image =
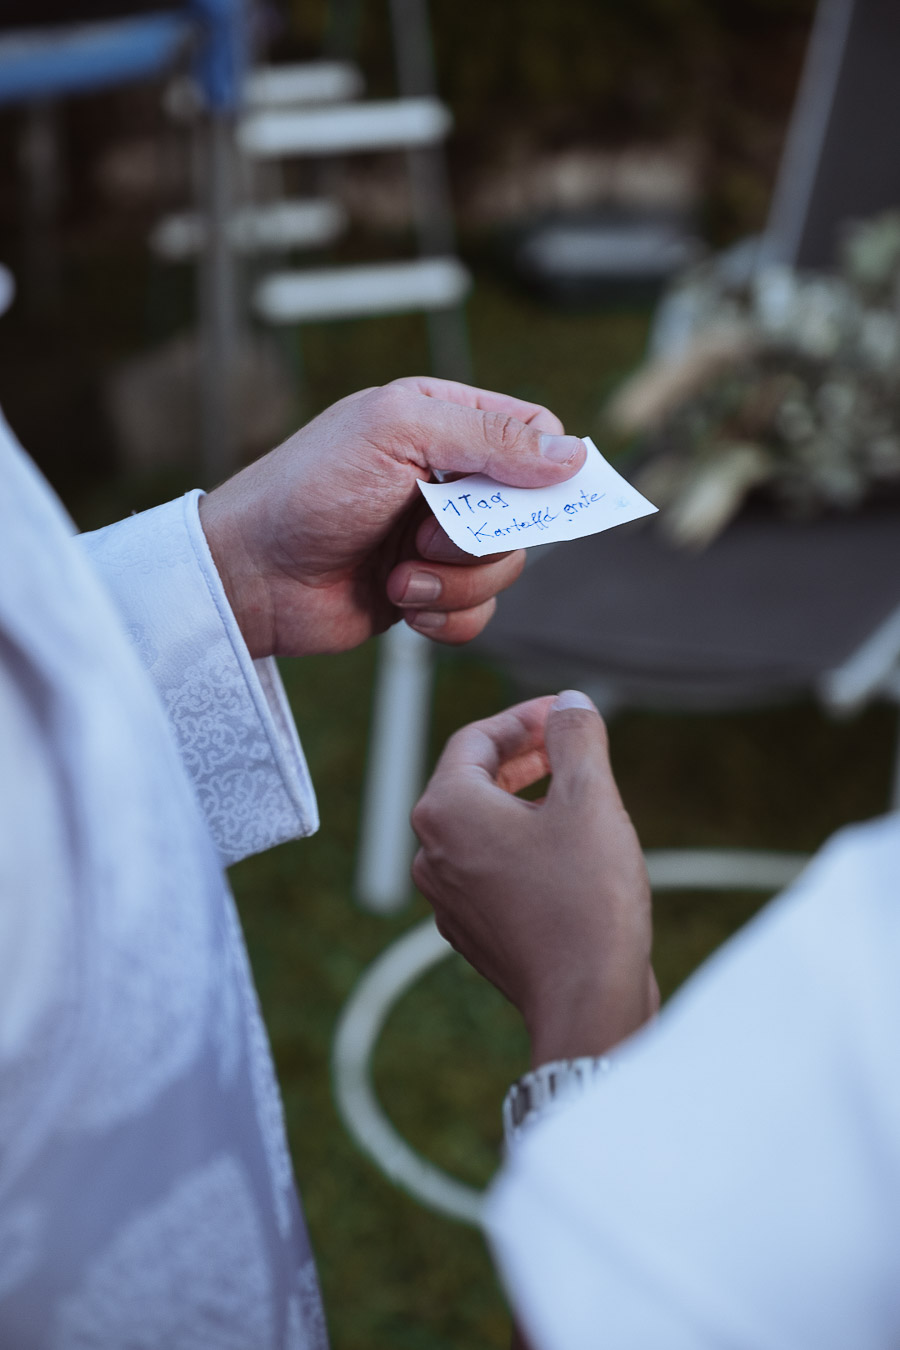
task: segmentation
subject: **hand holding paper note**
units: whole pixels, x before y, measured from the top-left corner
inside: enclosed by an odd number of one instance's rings
[[[503,481],[533,486],[568,481],[582,464],[586,450],[548,409],[501,394],[428,377],[401,379],[345,398],[295,433],[284,444],[201,499],[200,519],[227,597],[252,657],[348,650],[403,617],[419,631],[450,645],[468,642],[482,630],[492,614],[496,595],[515,580],[525,560],[515,541],[495,545],[484,560],[454,546],[427,509],[417,486],[432,474],[488,472]]]
[[[419,486],[437,520],[456,545],[478,557],[522,547],[574,539],[599,532],[653,513],[658,510],[607,463],[589,438],[582,438],[589,454],[581,470],[568,481],[543,488],[511,488],[479,474],[444,483],[419,482]]]

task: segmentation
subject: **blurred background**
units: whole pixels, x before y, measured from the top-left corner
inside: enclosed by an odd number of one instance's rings
[[[590,608],[613,552],[572,567],[591,583],[562,637],[539,619],[567,584],[565,549],[525,573],[533,586],[478,652],[417,653],[426,768],[452,730],[533,690],[589,683],[612,713],[612,754],[624,797],[648,849],[752,847],[791,854],[813,851],[835,828],[887,808],[894,755],[893,646],[840,698],[827,680],[886,628],[900,595],[868,584],[891,578],[900,440],[896,389],[900,187],[882,129],[898,96],[878,64],[900,31],[888,3],[798,0],[392,0],[268,0],[253,4],[8,0],[0,12],[0,258],[15,279],[16,298],[0,322],[0,406],[83,530],[220,479],[343,395],[403,375],[436,371],[544,404],[644,482],[666,518],[653,536],[628,535],[622,549],[672,550],[718,634],[735,620],[740,636],[713,671],[692,669],[690,697],[659,697],[661,673],[637,668],[631,647],[587,652],[576,638],[605,624]],[[282,667],[320,798],[321,835],[238,865],[232,874],[282,1084],[294,1159],[319,1260],[334,1349],[505,1346],[510,1322],[477,1229],[430,1211],[388,1181],[350,1138],[335,1108],[329,1064],[337,1017],[362,973],[383,949],[426,915],[423,901],[389,884],[368,901],[358,847],[377,655],[374,647]],[[374,1055],[374,1084],[390,1120],[419,1152],[471,1187],[484,1185],[497,1165],[502,1094],[528,1061],[516,1015],[455,957],[429,971],[393,1009]],[[838,600],[784,653],[756,628],[758,613],[802,567],[766,544],[766,587],[755,597],[712,594],[709,580],[744,527],[796,540],[869,511],[877,523],[829,559],[824,585]],[[665,997],[761,905],[759,892],[681,888],[658,895],[656,966]],[[688,619],[668,608],[673,646]]]

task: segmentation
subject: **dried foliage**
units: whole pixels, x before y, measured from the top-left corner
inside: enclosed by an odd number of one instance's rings
[[[608,412],[620,432],[642,434],[648,455],[640,476],[642,489],[663,508],[665,526],[673,538],[686,545],[704,546],[727,525],[752,490],[763,490],[790,515],[807,516],[830,508],[853,509],[890,484],[900,485],[900,210],[849,228],[837,275],[802,275],[782,266],[759,267],[746,285],[729,284],[716,264],[703,264],[680,283],[677,301],[688,328],[679,354],[649,363],[618,395]]]

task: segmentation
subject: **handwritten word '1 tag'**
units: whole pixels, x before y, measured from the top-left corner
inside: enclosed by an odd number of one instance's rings
[[[477,556],[586,536],[656,512],[658,510],[609,465],[589,438],[582,438],[588,452],[584,466],[568,481],[544,488],[512,488],[478,473],[448,483],[418,483],[430,507],[448,535],[462,550]]]

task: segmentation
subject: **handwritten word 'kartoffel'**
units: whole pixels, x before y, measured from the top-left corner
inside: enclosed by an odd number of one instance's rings
[[[513,488],[481,475],[473,475],[448,483],[418,483],[434,514],[452,540],[465,551],[478,557],[527,544],[558,542],[590,535],[655,512],[657,508],[626,482],[601,455],[589,438],[583,438],[588,453],[585,464],[572,479],[548,488]]]

